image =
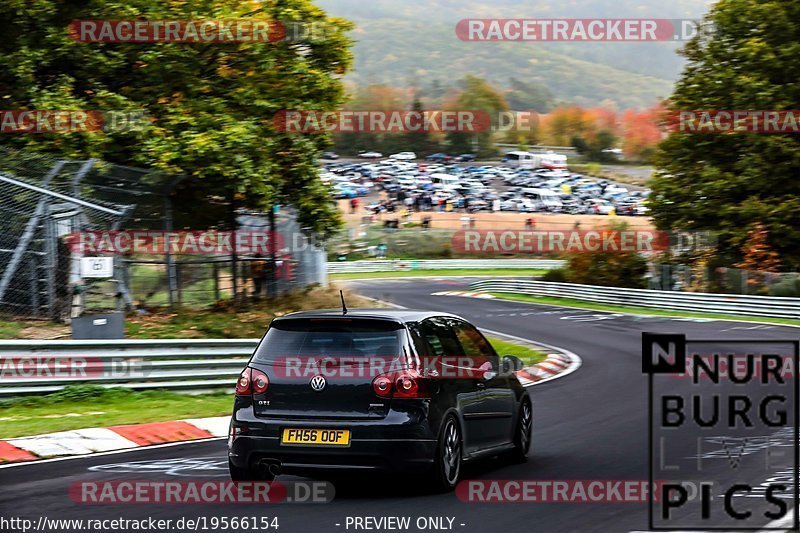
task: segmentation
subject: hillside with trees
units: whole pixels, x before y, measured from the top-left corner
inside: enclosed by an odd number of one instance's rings
[[[457,21],[466,18],[623,18],[699,19],[708,10],[709,0],[682,0],[666,3],[655,0],[588,0],[561,2],[550,1],[531,3],[503,0],[486,4],[472,0],[410,0],[400,3],[389,0],[364,2],[360,0],[320,0],[320,4],[333,14],[355,21],[355,69],[346,77],[351,83],[360,85],[383,84],[398,87],[414,87],[434,96],[437,88],[448,87],[470,74],[484,78],[503,89],[514,87],[514,80],[537,85],[536,92],[553,94],[557,102],[576,104],[589,107],[610,103],[620,109],[648,107],[670,94],[673,82],[679,75],[684,61],[675,53],[682,43],[672,42],[642,43],[607,42],[579,43],[535,42],[463,42],[454,34]]]

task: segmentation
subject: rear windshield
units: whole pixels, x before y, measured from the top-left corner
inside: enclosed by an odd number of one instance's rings
[[[399,359],[404,355],[404,330],[402,324],[383,320],[336,318],[326,319],[296,319],[275,321],[257,350],[254,358],[254,362],[279,363],[285,357],[300,358],[336,357],[347,358],[364,358],[377,357],[390,360]]]

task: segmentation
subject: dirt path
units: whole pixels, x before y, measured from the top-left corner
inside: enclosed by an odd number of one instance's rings
[[[607,228],[610,224],[625,222],[629,228],[647,230],[654,228],[650,218],[646,217],[628,217],[597,215],[576,215],[541,213],[491,212],[481,212],[470,215],[460,212],[423,212],[410,215],[410,221],[420,224],[422,217],[431,217],[431,229],[462,229],[462,217],[469,216],[475,219],[475,229],[525,229],[525,221],[531,217],[535,223],[535,230],[567,230],[578,229],[585,230]],[[362,217],[369,215],[365,210],[358,214],[350,214],[348,200],[340,200],[339,205],[348,226],[354,227],[362,223]],[[383,214],[375,223],[380,224],[382,220],[400,219],[400,212]]]

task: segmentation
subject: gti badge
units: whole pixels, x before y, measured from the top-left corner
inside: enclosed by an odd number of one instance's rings
[[[323,376],[319,375],[312,378],[310,382],[310,385],[313,390],[317,392],[320,392],[324,390],[327,384],[326,380]]]

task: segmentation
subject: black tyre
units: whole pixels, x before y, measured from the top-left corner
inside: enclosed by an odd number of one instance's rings
[[[458,482],[461,474],[463,441],[460,428],[454,416],[449,415],[444,422],[437,447],[432,478],[434,487],[442,491],[449,491],[454,489]]]
[[[531,446],[532,436],[532,427],[533,423],[532,416],[532,407],[529,400],[525,400],[520,407],[518,418],[517,426],[515,430],[514,441],[514,448],[512,454],[514,460],[519,463],[523,463],[527,461],[529,451]]]

